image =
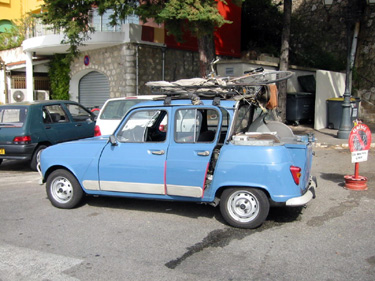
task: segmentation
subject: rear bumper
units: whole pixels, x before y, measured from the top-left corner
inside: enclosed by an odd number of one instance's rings
[[[0,143],[0,148],[6,149],[5,150],[5,154],[0,154],[0,159],[17,160],[30,160],[32,157],[34,150],[37,145],[38,144],[32,144],[20,145],[16,144],[8,145],[1,145]]]
[[[305,194],[299,197],[295,197],[290,199],[286,201],[286,206],[292,206],[296,207],[298,206],[302,206],[306,204],[310,201],[315,198],[315,193],[317,186],[317,181],[315,177],[311,177],[309,182],[309,186]]]

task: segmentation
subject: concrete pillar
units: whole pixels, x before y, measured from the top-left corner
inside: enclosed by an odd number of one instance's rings
[[[34,85],[33,72],[32,53],[33,52],[26,52],[26,96],[25,100],[28,101],[32,101],[33,99]]]

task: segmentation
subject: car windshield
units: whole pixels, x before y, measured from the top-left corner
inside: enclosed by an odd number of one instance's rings
[[[114,120],[119,120],[128,112],[131,107],[145,100],[135,99],[133,100],[117,100],[109,101],[106,105],[102,110],[101,114],[100,119],[107,120],[109,119]]]
[[[27,113],[27,108],[21,107],[17,108],[13,107],[12,108],[6,107],[1,107],[0,110],[0,127],[22,127],[26,119]]]

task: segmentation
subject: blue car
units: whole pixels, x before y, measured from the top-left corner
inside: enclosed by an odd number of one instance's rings
[[[314,197],[316,183],[310,175],[312,160],[312,138],[308,136],[295,136],[287,126],[280,122],[269,120],[252,100],[232,96],[228,98],[203,98],[183,99],[172,97],[138,104],[129,111],[111,136],[105,136],[64,143],[49,147],[41,153],[40,170],[49,200],[55,207],[67,209],[77,207],[85,195],[105,196],[197,202],[219,206],[222,216],[229,225],[241,228],[255,228],[262,224],[267,217],[271,206],[303,206]]]

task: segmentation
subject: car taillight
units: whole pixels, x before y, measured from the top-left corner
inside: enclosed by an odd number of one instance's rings
[[[101,133],[100,128],[97,124],[94,129],[94,136],[101,136]]]
[[[301,168],[296,166],[291,166],[290,169],[291,173],[296,184],[299,185],[300,181],[301,173]]]
[[[17,136],[13,139],[13,143],[16,144],[30,144],[31,142],[31,136]]]

